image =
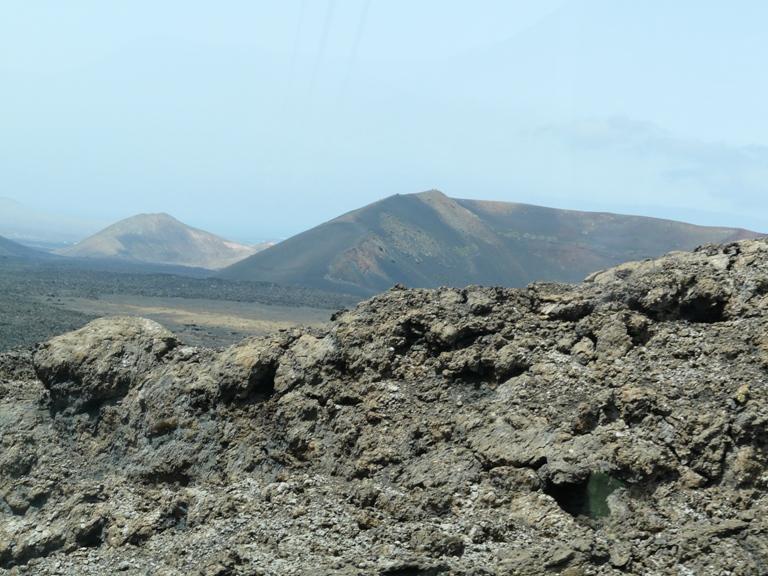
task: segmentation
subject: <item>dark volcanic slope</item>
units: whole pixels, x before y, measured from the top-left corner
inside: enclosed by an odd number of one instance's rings
[[[216,269],[232,264],[256,252],[265,246],[246,246],[226,240],[207,232],[186,225],[167,214],[141,214],[122,220],[73,246],[57,251],[62,255],[80,258],[111,259],[158,264],[163,264]]]
[[[607,270],[576,286],[539,284],[523,289],[482,288],[390,291],[343,313],[324,331],[293,330],[268,338],[247,340],[222,351],[189,348],[154,322],[137,319],[101,320],[50,341],[31,354],[0,354],[0,566],[33,575],[162,574],[169,576],[281,574],[408,575],[756,575],[768,572],[768,241],[761,240],[709,247]]]
[[[437,191],[418,194],[393,196],[342,216],[296,236],[225,269],[222,274],[230,278],[263,280],[365,294],[377,293],[399,282],[412,287],[461,286],[472,284],[523,286],[533,281],[579,281],[591,272],[629,260],[655,257],[672,250],[687,250],[707,242],[723,242],[758,236],[752,232],[729,228],[700,227],[678,222],[633,216],[560,210],[520,204],[452,199]]]
[[[56,258],[54,255],[28,247],[0,236],[0,258],[10,258],[30,260],[52,260]]]

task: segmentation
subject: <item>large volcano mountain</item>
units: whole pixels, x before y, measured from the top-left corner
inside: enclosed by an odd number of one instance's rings
[[[460,286],[486,284],[519,287],[534,281],[579,281],[593,271],[627,261],[659,256],[671,250],[688,250],[705,243],[730,241],[756,237],[756,233],[741,229],[699,226],[673,221],[646,217],[564,210],[514,203],[453,199],[437,190],[417,194],[392,196],[341,216],[282,242],[231,266],[223,271],[224,276],[237,279],[261,280],[363,294],[377,293],[399,282],[412,287]]]

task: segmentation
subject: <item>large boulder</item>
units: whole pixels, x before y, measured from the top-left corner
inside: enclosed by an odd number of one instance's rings
[[[82,409],[99,402],[124,396],[156,363],[180,343],[175,336],[156,322],[147,319],[132,317],[108,317],[95,320],[78,330],[56,337],[41,345],[35,353],[33,360],[36,374],[50,392],[53,410],[67,407]]]

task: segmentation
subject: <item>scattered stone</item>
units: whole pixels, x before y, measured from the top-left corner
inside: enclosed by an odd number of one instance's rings
[[[410,290],[400,287],[338,314],[327,329],[295,329],[264,338],[252,338],[223,350],[186,347],[157,323],[136,318],[101,319],[31,350],[0,354],[0,573],[35,576],[129,574],[245,576],[283,574],[466,575],[761,574],[768,564],[768,387],[765,376],[768,363],[768,240],[757,240],[703,248],[595,273],[581,285],[536,284],[522,290],[485,288]]]

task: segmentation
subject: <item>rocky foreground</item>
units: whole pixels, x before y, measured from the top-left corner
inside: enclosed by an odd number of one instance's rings
[[[237,575],[364,574],[387,576],[458,574],[593,574],[768,575],[768,241],[747,241],[623,265],[594,275],[578,286],[535,285],[523,290],[484,288],[391,291],[337,315],[326,331],[299,330],[242,342],[222,351],[192,348],[152,321],[128,318],[101,319],[29,351],[0,355],[0,571],[15,574]]]

